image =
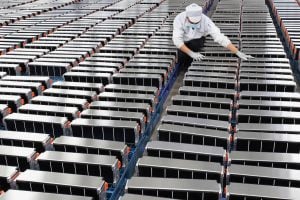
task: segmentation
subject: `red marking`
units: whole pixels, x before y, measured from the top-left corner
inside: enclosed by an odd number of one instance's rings
[[[122,164],[118,159],[117,163],[118,169],[121,169],[122,168]]]
[[[126,148],[126,153],[129,154],[131,150],[131,148],[129,147]]]
[[[38,160],[37,159],[40,154],[38,153],[37,152],[34,156],[34,160]]]
[[[141,128],[139,124],[137,124],[137,129],[138,133],[141,133]]]
[[[227,151],[225,154],[225,161],[228,161],[229,159],[229,155]]]
[[[106,181],[104,184],[104,191],[107,191],[109,187],[109,185]]]
[[[149,109],[151,113],[152,111],[153,113],[153,109],[151,105]]]
[[[22,71],[21,67],[17,67],[16,70],[17,72],[21,72]]]
[[[225,185],[224,189],[224,193],[227,194],[227,187]]]
[[[20,173],[21,172],[16,172],[11,178],[11,180],[15,180],[18,176]]]
[[[70,126],[71,122],[69,121],[68,120],[65,124],[65,128],[70,128],[71,124]]]

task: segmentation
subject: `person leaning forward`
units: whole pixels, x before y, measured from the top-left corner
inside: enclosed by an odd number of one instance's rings
[[[213,38],[214,42],[216,42],[222,46],[226,48],[243,60],[248,60],[254,57],[245,54],[237,49],[231,42],[228,37],[223,34],[217,26],[213,23],[211,19],[202,13],[202,7],[194,3],[188,6],[187,6],[185,11],[180,13],[175,18],[173,24],[173,37],[172,37],[174,45],[178,48],[178,62],[181,68],[185,69],[190,66],[193,60],[199,61],[206,57],[200,53],[199,53],[204,45],[205,38],[208,34]]]

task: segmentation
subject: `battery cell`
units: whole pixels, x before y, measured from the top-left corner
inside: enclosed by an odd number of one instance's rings
[[[290,187],[295,187],[299,188],[300,186],[300,175],[298,171],[299,170],[286,169],[282,169],[266,167],[251,166],[231,165],[227,173],[227,179],[231,183],[242,183],[246,184],[267,185],[275,186]]]
[[[69,123],[66,117],[59,117],[40,115],[26,114],[16,113],[12,113],[4,118],[4,120],[5,126],[7,130],[16,131],[26,132],[45,133],[49,134],[53,137],[57,137],[64,134],[68,134],[68,129]]]
[[[51,148],[51,144],[52,140],[49,135],[45,134],[28,132],[24,132],[12,131],[1,130],[0,133],[0,144],[2,145],[13,146],[26,147],[31,148],[35,148],[38,153],[39,151],[39,153]]]
[[[37,155],[37,154],[34,148],[21,147],[11,146],[0,145],[0,165],[15,166],[17,166],[20,171],[23,171],[27,169],[34,168],[34,161]]]
[[[49,172],[33,170],[27,170],[16,178],[16,182],[18,189],[22,190],[31,191],[51,193],[62,194],[66,194],[83,196],[92,197],[98,200],[105,200],[105,183],[102,179],[102,177],[98,177],[81,175],[76,175],[63,173]]]
[[[49,105],[57,106],[72,107],[77,107],[79,111],[81,111],[87,108],[89,104],[87,100],[86,99],[72,98],[63,97],[45,96],[36,96],[38,97],[34,97],[31,101],[32,104]]]
[[[107,182],[111,184],[116,184],[119,178],[119,168],[121,167],[121,163],[115,157],[106,155],[89,155],[81,153],[61,152],[50,151],[46,151],[38,156],[37,161],[39,165],[39,169],[43,171],[59,172],[64,173],[85,175],[92,176],[101,176]]]
[[[92,197],[86,197],[71,195],[58,194],[54,194],[48,193],[27,191],[15,190],[8,190],[1,198],[4,200],[13,200],[22,197],[23,200],[44,199],[43,200],[63,199],[66,200],[92,200]]]
[[[129,147],[122,142],[111,141],[105,140],[101,140],[85,138],[73,137],[66,136],[62,136],[58,138],[57,138],[53,141],[53,145],[55,149],[55,151],[67,152],[80,153],[90,154],[103,155],[109,155],[117,157],[119,161],[121,161],[124,167],[128,162],[128,154],[130,151]]]
[[[183,199],[194,200],[198,199],[209,200],[219,200],[221,196],[220,186],[218,185],[216,181],[210,180],[200,180],[184,179],[164,178],[160,178],[132,177],[127,183],[125,188],[128,193],[135,194],[150,195],[148,196],[162,197]]]
[[[299,155],[298,153],[284,153],[262,152],[254,152],[238,151],[234,151],[230,153],[230,162],[233,164],[249,165],[254,166],[260,166],[277,168],[292,169],[298,169],[300,168]]]
[[[232,183],[228,188],[228,192],[227,199],[232,200],[249,200],[254,198],[259,199],[268,200],[266,199],[283,200],[291,200],[291,199],[295,200],[298,198],[300,190],[297,188],[291,188],[275,186],[264,186],[260,185],[250,184]]]
[[[185,143],[190,144],[195,144],[213,146],[224,147],[222,148],[226,149],[229,142],[229,136],[227,132],[228,131],[209,130],[211,129],[200,128],[188,127],[179,125],[167,124],[161,124],[158,128],[158,137],[160,141],[173,142]],[[240,143],[235,143],[238,144]]]
[[[139,125],[135,122],[128,121],[112,120],[87,119],[79,118],[72,121],[71,125],[73,136],[86,138],[101,139],[107,140],[120,141],[124,142],[128,144],[134,144],[138,141],[139,137],[140,131]]]
[[[167,178],[190,179],[198,179],[215,180],[220,182],[223,177],[222,167],[219,164],[210,162],[194,161],[180,159],[160,158],[152,157],[148,156],[144,156],[139,159],[136,166],[137,170],[137,175],[141,177],[158,177]]]
[[[186,126],[192,127],[203,128],[211,129],[216,130],[223,130],[227,131],[229,127],[229,123],[224,121],[213,120],[209,119],[203,119],[192,117],[177,116],[171,115],[166,115],[162,117],[161,122],[164,124],[170,124]]]
[[[1,165],[0,166],[0,190],[5,192],[12,187],[10,186],[12,183],[14,178],[18,175],[18,171],[16,167]]]
[[[201,145],[188,144],[178,143],[169,142],[157,141],[152,141],[147,144],[146,148],[145,148],[148,156],[179,159],[191,160],[195,160],[211,162],[215,162],[223,164],[226,160],[225,152],[223,148],[221,147],[217,147]]]
[[[197,96],[206,97],[223,98],[227,98],[234,99],[236,93],[234,90],[230,89],[217,88],[201,87],[183,86],[179,88],[179,93],[180,95]]]
[[[299,124],[300,122],[298,114],[298,112],[280,111],[257,110],[247,109],[240,109],[237,114],[237,116],[238,122],[243,123],[259,123],[278,124]]]

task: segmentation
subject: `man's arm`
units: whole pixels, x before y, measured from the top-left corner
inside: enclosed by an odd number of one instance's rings
[[[174,20],[173,25],[173,34],[172,39],[174,44],[177,48],[181,50],[181,48],[184,44],[185,47],[184,42],[183,36],[184,34],[183,25],[180,18],[182,16],[178,15],[177,15]],[[185,51],[183,52],[187,53],[189,49],[186,47],[188,49],[184,49]]]
[[[192,52],[184,43],[183,37],[184,33],[183,28],[181,23],[180,25],[180,22],[178,18],[175,18],[173,25],[173,34],[172,39],[175,46],[183,52],[187,54],[188,55]]]
[[[180,21],[180,17],[178,16],[174,19],[173,26],[173,35],[172,39],[175,46],[183,52],[188,55],[195,60],[199,61],[200,60],[204,58],[205,56],[202,55],[202,54],[194,52],[187,47],[184,43],[183,36],[184,35],[183,26]]]
[[[254,57],[247,55],[239,51],[236,46],[232,44],[228,37],[224,35],[216,25],[208,18],[208,33],[211,35],[215,42],[219,43],[222,46],[226,48],[231,51],[231,52],[235,54],[240,58],[244,60],[247,60]]]
[[[184,43],[179,49],[183,52],[190,56],[193,60],[199,61],[205,58],[205,56],[198,52],[194,52],[188,48]]]
[[[226,48],[232,52],[232,53],[236,54],[238,51],[238,50],[235,46],[235,44],[234,46],[231,42],[230,44],[228,44]]]
[[[188,55],[192,52],[184,43],[183,45],[181,45],[180,49],[179,47],[180,50]]]
[[[230,50],[231,52],[235,54],[240,58],[243,60],[253,59],[254,57],[250,55],[248,55],[240,51],[231,43],[226,47],[226,48]]]

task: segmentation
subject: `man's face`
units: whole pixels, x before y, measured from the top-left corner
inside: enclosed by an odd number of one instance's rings
[[[191,24],[195,24],[195,25],[200,23],[201,21],[201,19],[198,21],[197,22],[193,21],[190,20],[188,16],[187,18],[189,23]]]

